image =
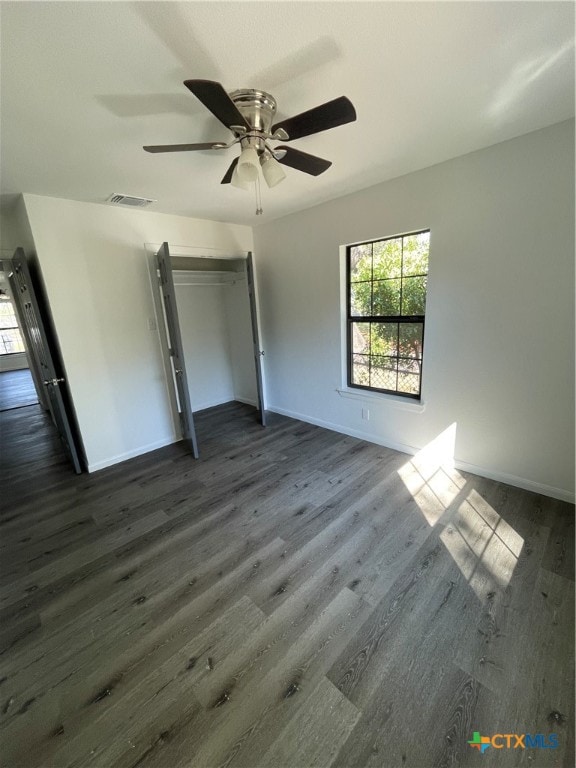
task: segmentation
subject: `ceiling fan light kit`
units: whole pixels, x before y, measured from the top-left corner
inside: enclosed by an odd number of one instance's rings
[[[236,165],[233,171],[231,177],[230,184],[236,188],[246,191],[250,190],[250,185],[246,182],[241,180],[238,173],[238,169]]]
[[[286,178],[286,175],[280,164],[276,158],[266,150],[260,157],[260,162],[264,178],[268,187],[271,188],[275,186]]]
[[[240,180],[244,182],[255,182],[258,176],[259,162],[258,154],[254,146],[248,144],[242,151],[240,155],[236,169],[237,174]]]
[[[184,81],[184,85],[195,95],[212,114],[232,132],[234,138],[228,143],[217,142],[194,144],[145,146],[143,150],[153,153],[184,151],[213,150],[219,151],[240,143],[241,155],[233,160],[221,182],[245,189],[249,183],[259,182],[259,167],[268,187],[274,187],[286,177],[281,164],[317,177],[331,166],[331,162],[286,146],[274,147],[268,142],[275,141],[286,142],[324,131],[356,120],[355,110],[350,100],[343,96],[275,124],[274,119],[277,107],[276,101],[271,94],[256,89],[238,89],[228,94],[220,83],[215,81],[194,79]]]

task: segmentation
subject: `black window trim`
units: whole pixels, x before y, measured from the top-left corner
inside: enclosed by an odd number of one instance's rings
[[[349,388],[404,398],[422,402],[422,386],[424,355],[425,329],[425,315],[387,315],[365,316],[351,315],[351,249],[359,246],[384,242],[431,232],[430,227],[419,230],[373,239],[357,242],[346,246],[346,307],[347,341],[346,356],[347,384]],[[360,322],[370,323],[372,322],[401,324],[406,323],[420,323],[422,327],[422,356],[420,363],[419,390],[417,394],[379,388],[353,383],[352,378],[352,360],[353,356],[352,337],[352,329],[354,324]],[[408,277],[420,277],[429,275],[411,275]]]

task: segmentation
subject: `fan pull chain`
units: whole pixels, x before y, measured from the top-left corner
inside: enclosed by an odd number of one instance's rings
[[[256,208],[255,215],[262,215],[263,213],[261,197],[260,178],[261,177],[257,176],[255,186],[256,204]]]

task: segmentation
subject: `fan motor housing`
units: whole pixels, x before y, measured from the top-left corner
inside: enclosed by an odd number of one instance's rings
[[[247,121],[253,130],[269,135],[270,133],[277,106],[276,101],[273,96],[263,91],[252,89],[238,89],[229,94],[236,107]]]

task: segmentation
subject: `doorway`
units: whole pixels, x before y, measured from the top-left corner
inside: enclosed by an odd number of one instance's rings
[[[15,307],[11,299],[8,275],[5,271],[4,264],[9,262],[1,261],[0,266],[0,411],[9,410],[34,405],[40,403],[34,380],[30,368],[30,363],[22,334]]]
[[[37,396],[38,409],[48,413],[68,459],[76,473],[80,473],[86,465],[79,431],[75,418],[71,399],[48,304],[44,295],[37,266],[27,257],[22,248],[17,248],[10,259],[2,261],[3,273],[7,278],[7,292],[13,306],[22,338],[22,344],[30,365],[29,369]]]

